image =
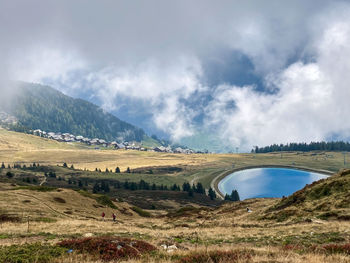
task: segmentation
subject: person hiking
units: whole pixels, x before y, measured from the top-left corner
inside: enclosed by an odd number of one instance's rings
[[[116,217],[115,213],[112,214],[113,219],[114,223],[116,221]]]
[[[101,214],[103,221],[105,217],[105,213],[103,212],[102,212],[102,216]]]

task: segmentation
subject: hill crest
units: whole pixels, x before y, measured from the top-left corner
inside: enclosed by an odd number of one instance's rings
[[[9,102],[2,103],[2,111],[18,120],[18,124],[22,125],[31,129],[38,129],[55,132],[70,133],[80,135],[91,138],[99,138],[111,141],[115,140],[120,141],[140,141],[148,137],[143,130],[128,123],[105,111],[98,106],[82,99],[70,97],[48,86],[21,82],[16,85],[14,94]]]

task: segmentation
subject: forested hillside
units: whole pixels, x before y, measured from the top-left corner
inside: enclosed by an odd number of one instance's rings
[[[282,151],[301,151],[305,152],[316,151],[350,151],[350,144],[349,142],[339,141],[323,142],[325,141],[321,142],[313,142],[306,144],[308,143],[292,143],[284,145],[285,144],[277,145],[279,144],[274,144],[272,145],[259,148],[257,145],[252,151],[256,153],[264,153]]]
[[[18,119],[19,124],[32,129],[40,129],[46,131],[69,133],[91,138],[101,138],[109,141],[116,140],[124,140],[129,141],[133,140],[140,141],[147,137],[143,130],[119,119],[113,115],[104,111],[96,105],[81,99],[75,99],[64,94],[50,87],[37,84],[19,83],[15,94],[7,105],[3,105],[3,110],[5,110]]]

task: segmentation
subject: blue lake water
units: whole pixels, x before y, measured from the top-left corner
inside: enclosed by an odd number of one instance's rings
[[[227,176],[219,182],[218,186],[220,191],[224,194],[230,194],[234,188],[238,191],[241,201],[248,198],[277,197],[287,196],[298,190],[302,189],[305,185],[324,178],[327,178],[327,175],[318,173],[286,168],[256,168],[252,169],[248,169],[235,172]]]

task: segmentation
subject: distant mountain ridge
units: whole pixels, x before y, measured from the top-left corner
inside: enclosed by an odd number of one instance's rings
[[[149,138],[142,129],[134,126],[105,111],[98,106],[82,99],[77,99],[67,96],[51,87],[38,84],[24,83],[22,82],[16,85],[16,90],[10,101],[3,103],[1,109],[16,118],[19,124],[32,129],[38,129],[55,132],[70,133],[91,138],[99,138],[111,141],[115,140],[120,141],[139,141]]]

